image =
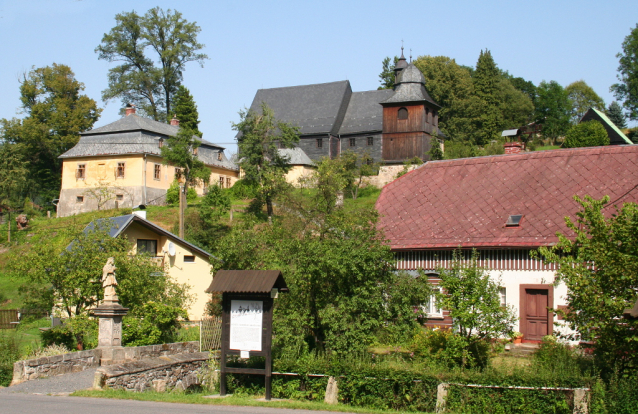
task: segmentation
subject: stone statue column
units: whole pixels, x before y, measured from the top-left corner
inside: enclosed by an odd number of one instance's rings
[[[98,349],[102,349],[102,360],[115,362],[120,359],[123,359],[123,351],[117,351],[123,349],[121,345],[122,335],[122,317],[127,314],[128,309],[121,306],[115,290],[117,283],[115,276],[115,268],[114,260],[111,256],[103,268],[102,285],[104,289],[104,299],[98,307],[93,310],[92,314],[99,317]]]

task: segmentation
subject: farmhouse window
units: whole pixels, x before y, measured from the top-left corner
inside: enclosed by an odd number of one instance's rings
[[[231,186],[231,179],[230,177],[226,177],[226,188],[230,188]]]
[[[160,180],[161,178],[161,164],[154,164],[154,179],[156,180]]]
[[[195,256],[191,255],[184,255],[184,263],[194,263],[195,261]]]
[[[224,188],[224,183],[225,181],[223,176],[220,176],[219,179],[219,184],[220,188]]]
[[[79,203],[83,203],[84,201],[84,196],[76,196],[76,202]]]
[[[505,307],[507,306],[507,302],[506,289],[505,287],[500,287],[499,290],[500,305],[501,307]]]
[[[76,175],[76,179],[83,180],[86,178],[86,164],[78,164],[77,166]]]
[[[322,140],[323,139],[319,138],[316,140],[316,144],[317,148],[322,148]]]
[[[435,294],[431,295],[428,301],[422,308],[427,315],[428,318],[443,318],[443,313],[437,300],[436,293],[440,292],[440,288],[433,288]]]
[[[350,138],[349,141],[349,146],[351,147],[355,147],[356,145],[356,139],[354,138]]]
[[[373,137],[367,137],[367,144],[368,146],[372,146],[373,144]]]
[[[117,194],[116,196],[116,200],[119,201],[123,201],[124,197],[123,198],[123,194]]]
[[[143,253],[147,253],[153,256],[157,256],[157,240],[138,239],[137,242],[137,253],[139,254]]]
[[[407,120],[408,118],[408,110],[404,107],[403,107],[398,110],[398,119],[401,120]]]
[[[125,176],[125,162],[118,162],[117,165],[116,174],[116,178],[124,178]]]

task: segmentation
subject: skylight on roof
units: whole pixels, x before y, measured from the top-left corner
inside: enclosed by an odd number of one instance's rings
[[[518,227],[523,216],[523,215],[518,214],[520,215],[510,215],[506,223],[506,227]]]

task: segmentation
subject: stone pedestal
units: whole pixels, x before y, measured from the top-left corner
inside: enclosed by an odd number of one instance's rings
[[[118,352],[119,349],[122,349],[122,318],[127,314],[128,308],[124,308],[116,302],[112,301],[105,301],[92,311],[93,315],[98,316],[99,320],[98,349],[102,349],[102,360],[118,360],[117,355],[124,352]]]

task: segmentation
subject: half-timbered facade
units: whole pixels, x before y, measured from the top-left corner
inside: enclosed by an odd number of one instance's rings
[[[554,284],[556,268],[532,255],[540,246],[551,246],[558,242],[557,233],[574,236],[565,223],[565,217],[575,218],[580,206],[573,198],[588,195],[597,199],[609,195],[611,201],[606,209],[606,214],[613,214],[615,205],[621,206],[625,202],[638,202],[638,146],[628,145],[556,150],[430,162],[385,186],[376,204],[381,217],[380,224],[395,254],[397,269],[409,271],[424,270],[435,284],[438,280],[438,269],[452,266],[454,251],[460,249],[461,260],[469,262],[473,253],[494,279],[501,281],[501,302],[515,308],[519,318],[518,325],[514,329],[522,332],[526,340],[538,340],[555,330],[554,322],[560,322],[549,309],[565,307],[566,286]],[[446,311],[430,303],[428,326],[452,326],[452,321]]]

